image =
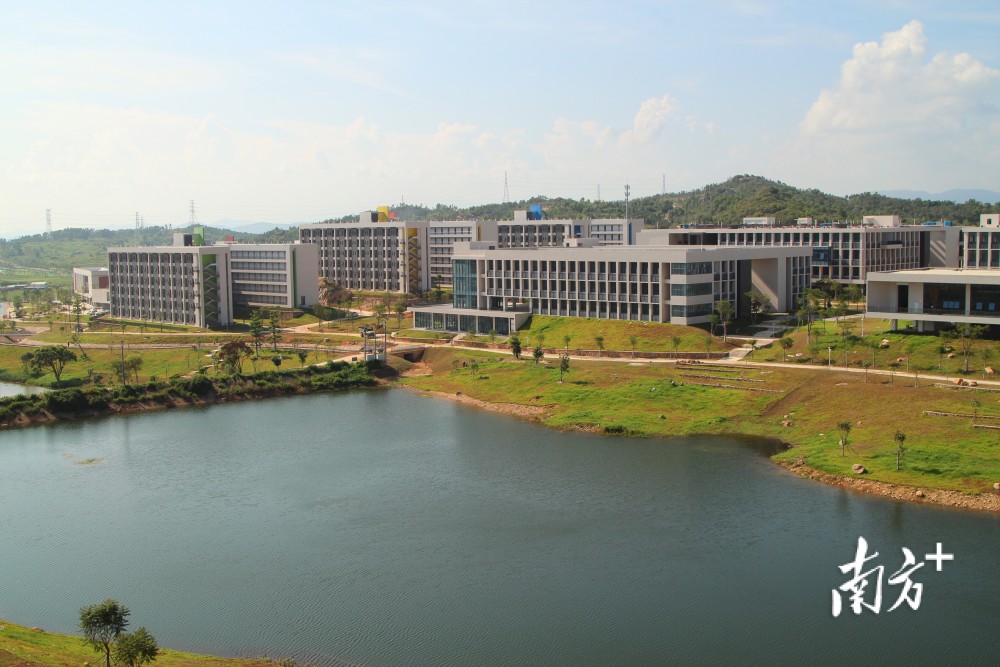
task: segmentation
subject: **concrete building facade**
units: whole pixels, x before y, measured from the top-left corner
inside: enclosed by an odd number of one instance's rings
[[[867,315],[891,320],[894,330],[900,319],[913,320],[918,331],[931,331],[957,323],[1000,325],[1000,269],[928,269],[869,273]]]
[[[576,239],[594,239],[599,246],[631,245],[644,222],[639,219],[555,220],[529,219],[527,211],[516,211],[514,221],[404,221],[391,218],[385,213],[362,212],[357,222],[305,224],[299,228],[300,241],[318,245],[320,276],[348,289],[365,291],[422,292],[438,286],[449,287],[453,285],[452,264],[453,248],[460,243],[492,242],[503,248],[560,247]]]
[[[318,249],[314,243],[290,243],[286,244],[229,244],[230,272],[234,308],[242,309],[273,308],[291,308],[312,306],[318,302]]]
[[[318,275],[351,290],[376,291],[403,293],[430,290],[430,273],[427,268],[428,246],[428,223],[388,220],[383,222],[320,223],[299,226],[300,242],[316,244],[318,251]]]
[[[108,248],[108,262],[110,293],[110,314],[125,319],[154,321],[204,327],[214,327],[231,324],[233,315],[233,308],[230,286],[230,246],[190,246],[190,235],[177,234],[173,246],[122,247]]]
[[[796,226],[755,229],[736,228],[648,230],[639,233],[638,244],[709,247],[806,247],[811,249],[812,279],[864,285],[869,272],[911,269],[926,267],[957,267],[959,262],[959,228],[947,226],[902,226],[885,224],[899,220],[898,216],[869,216],[873,223],[867,226],[817,227]]]
[[[960,244],[961,266],[967,268],[1000,268],[1000,213],[981,214],[979,227],[962,227]]]
[[[490,242],[457,247],[453,260],[456,279],[451,306],[414,308],[415,327],[464,331],[462,318],[487,317],[508,312],[511,326],[517,326],[531,314],[676,323],[690,325],[707,323],[718,300],[733,302],[737,314],[745,314],[748,304],[744,294],[755,287],[768,295],[777,310],[789,310],[810,283],[810,250],[801,247],[731,248],[697,248],[638,246],[626,247],[597,247],[592,240],[558,248],[500,248]]]

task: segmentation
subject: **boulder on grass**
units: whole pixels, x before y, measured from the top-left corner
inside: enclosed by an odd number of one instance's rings
[[[852,471],[856,474],[864,474],[867,472],[864,466],[860,464],[854,464],[852,467]]]

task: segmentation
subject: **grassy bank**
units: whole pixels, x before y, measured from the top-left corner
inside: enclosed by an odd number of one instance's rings
[[[3,629],[0,633],[0,667],[30,667],[34,665],[76,667],[88,663],[95,665],[103,665],[103,658],[79,637],[50,633],[21,626],[0,620]],[[229,659],[162,649],[154,664],[160,667],[264,667],[278,664],[266,659]]]
[[[146,409],[167,408],[229,400],[238,400],[340,389],[373,385],[375,382],[366,363],[347,364],[340,361],[291,370],[263,371],[247,375],[229,375],[212,377],[202,374],[167,381],[53,390],[43,394],[21,395],[0,398],[0,427],[12,427],[51,421],[112,414]]]
[[[998,431],[973,427],[972,413],[977,413],[977,425],[1000,425],[1000,398],[1000,392],[939,388],[926,379],[803,368],[785,368],[749,365],[742,367],[696,364],[677,366],[638,362],[632,364],[573,360],[563,383],[559,383],[558,361],[549,360],[546,366],[485,353],[433,348],[426,353],[422,368],[433,375],[402,378],[402,382],[415,388],[470,396],[484,401],[545,407],[539,420],[548,426],[638,436],[664,436],[694,434],[748,434],[777,438],[795,446],[777,457],[791,462],[801,457],[811,467],[836,475],[853,476],[852,465],[860,462],[868,471],[864,478],[891,483],[974,493],[993,493],[993,484],[1000,480],[1000,437]],[[896,430],[906,433],[905,454],[901,470],[895,471]],[[838,422],[851,422],[846,456],[840,456]],[[928,416],[925,411],[953,413],[968,417]]]

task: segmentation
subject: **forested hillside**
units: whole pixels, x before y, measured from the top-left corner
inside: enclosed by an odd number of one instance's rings
[[[0,266],[53,269],[69,271],[74,267],[107,265],[107,247],[141,245],[168,245],[172,243],[174,233],[191,231],[191,226],[183,228],[151,227],[144,228],[140,233],[133,229],[107,230],[72,228],[53,231],[49,236],[42,234],[27,236],[11,240],[0,239]],[[231,235],[238,242],[286,242],[298,239],[297,229],[285,230],[276,229],[263,234],[248,234],[205,226],[205,241],[209,244],[222,240]]]
[[[943,220],[950,220],[957,224],[978,224],[980,214],[997,210],[997,206],[972,200],[965,203],[896,198],[870,193],[842,197],[826,194],[814,189],[804,190],[753,175],[739,175],[719,184],[713,184],[694,191],[637,198],[629,201],[629,217],[644,219],[647,227],[679,226],[683,224],[724,225],[738,224],[744,217],[771,216],[783,223],[792,223],[798,217],[813,217],[817,222],[840,221],[859,221],[863,215],[900,215],[906,223]],[[36,235],[10,240],[0,239],[0,266],[60,269],[68,272],[74,266],[105,265],[108,246],[170,244],[174,232],[190,231],[190,227],[184,228],[148,227],[138,234],[134,229],[116,230],[66,229],[53,232],[50,236]],[[432,208],[412,205],[391,207],[399,220],[512,220],[516,210],[523,210],[534,204],[541,204],[548,218],[619,218],[625,215],[625,201],[595,201],[538,196],[523,201],[462,207],[439,204]],[[231,234],[238,242],[288,242],[298,239],[298,228],[276,229],[259,235],[206,227],[206,243],[213,243]],[[356,214],[330,221],[357,220]]]
[[[804,190],[757,176],[740,175],[719,184],[714,184],[692,191],[637,198],[629,201],[629,216],[644,219],[648,227],[688,224],[737,224],[745,217],[769,216],[790,224],[798,217],[812,217],[819,221],[859,221],[863,215],[900,215],[907,223],[950,219],[957,224],[977,224],[980,214],[996,209],[996,205],[985,204],[974,200],[959,205],[954,202],[896,198],[870,193],[841,197],[814,190]],[[624,200],[608,201],[578,200],[539,196],[516,202],[460,207],[439,204],[432,208],[409,205],[391,207],[399,220],[449,220],[454,219],[511,220],[515,210],[525,210],[529,205],[541,204],[548,218],[609,218],[624,217]],[[350,215],[334,221],[354,220],[358,216]]]

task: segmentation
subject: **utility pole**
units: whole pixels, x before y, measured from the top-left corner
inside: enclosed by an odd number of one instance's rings
[[[46,209],[46,228],[45,233],[46,237],[51,237],[52,232],[51,217],[51,208]]]

